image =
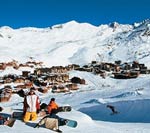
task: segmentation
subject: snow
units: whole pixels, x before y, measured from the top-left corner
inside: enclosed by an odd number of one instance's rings
[[[115,29],[109,25],[101,25],[97,27],[90,24],[73,21],[63,24],[56,25],[50,28],[36,28],[32,27],[16,29],[16,30],[6,26],[0,28],[0,61],[5,62],[15,60],[23,63],[27,61],[32,57],[34,61],[43,61],[45,66],[66,65],[74,63],[82,65],[90,63],[92,60],[113,62],[120,59],[124,62],[130,62],[137,60],[141,63],[143,63],[150,68],[150,36],[142,36],[149,24],[148,20],[140,23],[136,23],[136,27],[115,23]],[[79,90],[66,93],[62,93],[58,94],[49,92],[44,94],[37,92],[40,98],[41,102],[49,103],[49,100],[54,96],[59,105],[70,105],[74,109],[70,112],[64,112],[57,114],[62,117],[76,120],[78,124],[77,128],[72,128],[65,126],[61,126],[60,128],[63,132],[80,133],[86,132],[87,133],[119,133],[126,132],[130,133],[137,132],[147,133],[150,132],[150,117],[149,113],[150,107],[150,75],[141,75],[135,79],[122,80],[112,78],[108,76],[105,79],[91,73],[75,71],[71,71],[69,74],[70,78],[76,76],[85,79],[87,85],[80,85]],[[27,133],[47,133],[51,131],[42,127],[37,129],[33,128],[34,121],[26,124],[20,120],[17,120],[12,128],[5,126],[0,126],[0,132],[7,133],[20,133],[18,132]],[[10,107],[14,110],[22,110],[22,103],[24,99],[15,94],[11,97],[10,102],[0,103],[0,106],[5,107]],[[0,71],[0,76],[8,74],[16,74],[20,75],[23,70],[28,70],[33,72],[33,69],[25,68],[20,68],[18,71],[10,67],[4,71]],[[105,106],[109,104],[114,105],[119,113],[111,116],[111,110]],[[13,112],[8,110],[7,113],[11,114]],[[4,86],[0,86],[1,89]],[[39,118],[36,122],[38,122]]]

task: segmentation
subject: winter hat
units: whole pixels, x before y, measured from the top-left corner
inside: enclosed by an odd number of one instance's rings
[[[51,98],[51,101],[55,101],[55,98]]]
[[[35,91],[35,89],[36,88],[32,87],[31,86],[30,91]]]

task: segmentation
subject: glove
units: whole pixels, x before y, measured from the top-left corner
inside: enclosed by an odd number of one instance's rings
[[[37,109],[36,113],[38,114],[40,111],[40,109]]]

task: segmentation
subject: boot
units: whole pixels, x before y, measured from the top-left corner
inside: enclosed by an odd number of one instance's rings
[[[61,133],[62,133],[62,131],[58,129],[57,128],[56,132]]]

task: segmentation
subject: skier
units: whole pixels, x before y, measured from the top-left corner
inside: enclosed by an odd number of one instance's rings
[[[28,122],[30,119],[31,117],[31,121],[33,121],[37,119],[37,112],[38,114],[40,110],[40,106],[39,97],[35,94],[34,90],[36,90],[32,87],[31,89],[30,87],[30,92],[29,93],[24,99],[24,119],[23,117],[24,122]]]
[[[117,111],[116,111],[114,106],[110,105],[107,105],[107,108],[110,108],[112,112],[112,114],[117,114],[119,112]]]

